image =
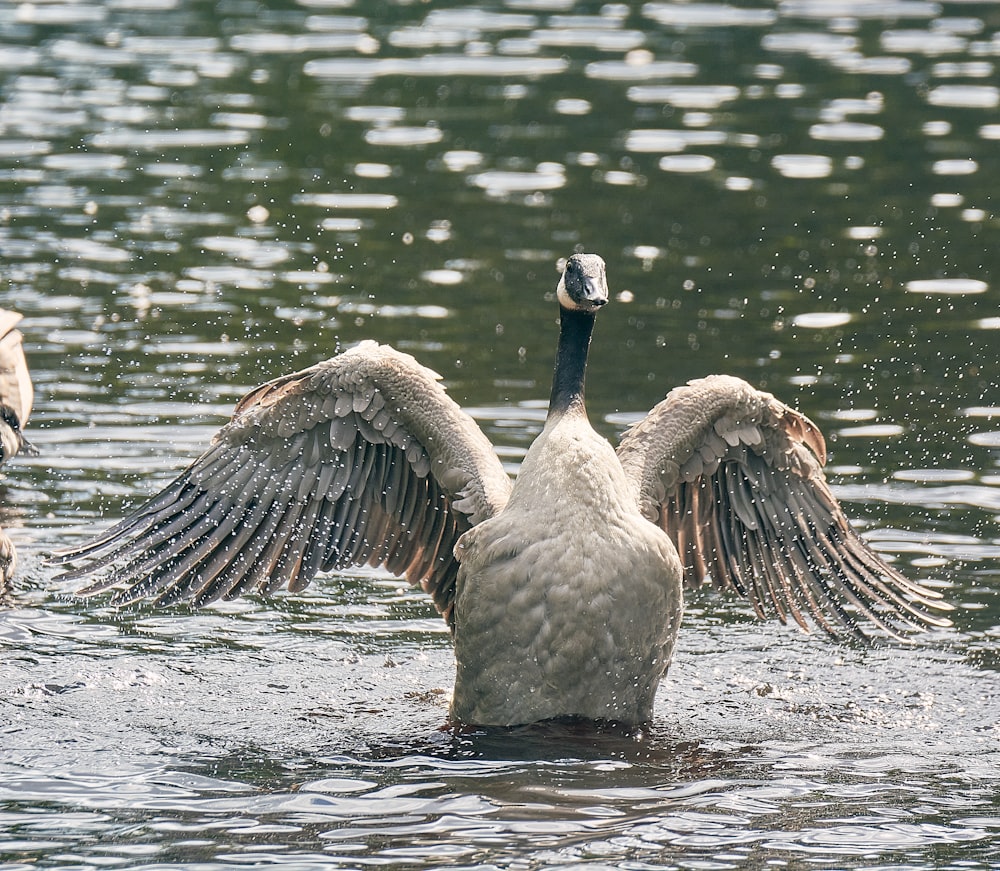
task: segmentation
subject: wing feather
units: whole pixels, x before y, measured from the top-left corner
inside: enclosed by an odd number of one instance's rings
[[[820,430],[804,416],[737,378],[713,375],[675,389],[641,421],[624,433],[617,451],[643,513],[672,535],[684,565],[686,582],[694,587],[707,581],[745,596],[759,617],[772,616],[807,627],[809,620],[832,634],[846,631],[864,638],[862,623],[896,638],[929,626],[947,626],[949,621],[936,612],[951,610],[937,591],[907,579],[870,548],[851,527],[822,474],[827,450]]]
[[[455,573],[454,543],[464,530],[501,510],[510,492],[510,482],[486,437],[440,386],[438,377],[408,355],[367,341],[329,361],[254,388],[237,405],[233,418],[215,437],[211,446],[167,487],[126,518],[84,544],[54,554],[51,561],[69,567],[62,578],[90,580],[84,594],[116,586],[114,601],[123,604],[150,597],[160,604],[189,599],[198,604],[255,591],[268,593],[283,587],[301,591],[317,572],[363,564],[380,565],[427,589],[444,615],[450,615]]]

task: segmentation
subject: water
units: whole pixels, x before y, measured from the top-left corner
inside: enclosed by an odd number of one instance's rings
[[[1000,21],[995,5],[972,3],[595,4],[534,0],[476,6],[336,1],[182,4],[173,0],[7,3],[0,12],[0,305],[19,309],[38,397],[29,432],[42,453],[4,468],[1,521],[22,554],[18,591],[0,618],[0,863],[5,868],[325,867],[654,868],[804,867],[1000,868],[998,409],[996,270]],[[42,558],[120,517],[197,455],[246,388],[367,337],[391,342],[442,373],[451,393],[476,416],[512,472],[543,421],[554,340],[555,260],[579,247],[605,256],[616,299],[600,316],[587,392],[593,422],[611,438],[680,381],[721,370],[747,378],[809,414],[828,434],[831,480],[851,516],[879,550],[960,605],[953,628],[908,647],[866,651],[753,620],[744,605],[709,594],[695,595],[648,734],[636,737],[551,727],[500,734],[442,732],[453,668],[447,630],[422,596],[379,572],[322,578],[302,594],[193,610],[116,612],[57,583]]]

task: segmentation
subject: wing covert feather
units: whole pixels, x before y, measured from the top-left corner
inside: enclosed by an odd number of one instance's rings
[[[643,514],[673,537],[685,568],[685,583],[695,587],[707,581],[745,596],[759,617],[776,616],[808,628],[807,616],[832,635],[845,630],[864,638],[859,624],[865,622],[896,638],[925,627],[950,625],[948,620],[931,612],[951,609],[936,591],[908,580],[872,550],[850,525],[821,471],[827,455],[821,432],[808,418],[737,378],[711,375],[675,389],[645,417],[624,433],[617,451]]]
[[[96,578],[82,591],[88,594],[114,586],[118,604],[154,596],[159,604],[186,599],[200,604],[253,591],[270,592],[284,586],[300,591],[316,573],[356,565],[381,565],[428,590],[444,617],[450,618],[454,594],[455,542],[462,532],[502,509],[512,486],[490,444],[475,422],[446,394],[436,374],[393,348],[365,342],[337,357],[255,388],[238,402],[232,420],[216,434],[210,447],[167,487],[126,518],[84,544],[52,555],[57,564],[81,563],[63,574],[64,579]]]

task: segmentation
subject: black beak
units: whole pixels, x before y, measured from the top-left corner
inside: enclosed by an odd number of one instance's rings
[[[603,282],[599,282],[590,276],[586,276],[581,283],[583,291],[580,298],[580,301],[586,302],[595,307],[600,307],[608,303],[607,287]]]

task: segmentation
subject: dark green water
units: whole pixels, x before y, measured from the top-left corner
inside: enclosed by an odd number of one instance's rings
[[[0,614],[0,868],[359,867],[594,868],[1000,868],[1000,687],[998,257],[1000,6],[973,3],[790,1],[776,5],[604,4],[519,0],[496,4],[111,0],[0,5],[0,306],[19,309],[37,396],[29,432],[42,453],[5,467],[1,522],[18,543],[22,567],[13,605]],[[611,438],[681,381],[717,371],[744,376],[819,422],[831,445],[830,476],[852,519],[911,576],[939,585],[959,608],[954,627],[908,648],[865,651],[752,620],[741,603],[696,596],[645,742],[564,733],[456,737],[440,731],[453,674],[448,632],[423,597],[382,574],[323,578],[303,594],[208,609],[118,613],[55,583],[43,556],[117,519],[197,455],[246,388],[368,337],[395,344],[441,373],[452,394],[476,416],[513,472],[544,417],[555,335],[555,261],[579,249],[603,254],[616,298],[601,315],[587,384],[591,420]]]

